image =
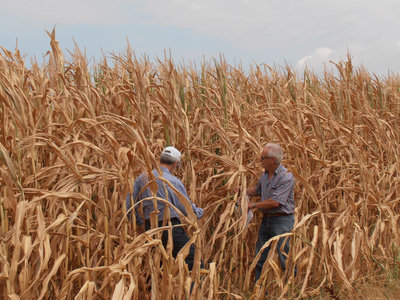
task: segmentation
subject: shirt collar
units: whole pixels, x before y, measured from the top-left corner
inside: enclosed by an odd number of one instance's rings
[[[275,176],[282,171],[283,166],[280,164],[279,165],[274,172],[274,176]],[[267,170],[264,171],[265,174],[269,174]]]
[[[164,167],[161,166],[160,169],[164,172],[162,173],[167,172],[169,174],[171,174],[168,168]]]

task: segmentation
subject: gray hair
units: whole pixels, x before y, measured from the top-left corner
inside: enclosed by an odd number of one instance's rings
[[[281,162],[283,158],[283,151],[280,145],[272,143],[269,143],[264,146],[264,150],[265,148],[269,148],[268,156],[270,156],[274,158],[278,166]]]
[[[160,163],[166,164],[167,165],[171,165],[178,161],[179,161],[179,160],[173,157],[168,154],[164,153],[162,153],[160,157]]]

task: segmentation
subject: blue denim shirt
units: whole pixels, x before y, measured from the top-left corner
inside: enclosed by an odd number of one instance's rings
[[[294,189],[295,181],[292,173],[288,172],[286,168],[281,165],[275,170],[273,177],[269,180],[269,175],[266,170],[261,176],[256,187],[257,195],[261,195],[261,201],[264,201],[270,199],[280,203],[279,207],[267,210],[262,210],[263,213],[273,214],[280,213],[285,213],[289,214],[294,213],[295,206],[294,197]]]
[[[166,183],[161,180],[155,179],[158,186],[158,190],[156,196],[167,200],[175,206],[186,216],[188,216],[183,205],[179,200],[175,193]],[[163,177],[167,180],[182,194],[186,197],[191,204],[194,212],[199,220],[203,215],[203,209],[198,207],[190,201],[185,187],[179,179],[171,174],[167,168],[161,167],[163,173]],[[152,198],[150,188],[147,188],[140,194],[141,189],[148,183],[147,175],[143,172],[136,180],[134,184],[132,196],[132,201],[136,203],[141,200],[147,198]],[[154,210],[153,199],[142,201],[143,209],[144,219],[149,219],[151,214]],[[157,200],[157,207],[159,211],[158,220],[162,222],[165,207],[165,203]],[[135,206],[136,223],[141,226],[144,222],[143,218],[139,213],[139,205]],[[128,211],[131,207],[131,195],[129,192],[126,197],[126,205]],[[174,208],[170,207],[170,218],[180,218]],[[158,171],[152,170],[155,177],[159,177]]]

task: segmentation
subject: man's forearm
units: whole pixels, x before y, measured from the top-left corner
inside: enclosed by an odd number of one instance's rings
[[[136,225],[136,231],[139,235],[140,234],[145,232],[145,228],[144,224],[140,225]]]
[[[255,208],[262,209],[266,210],[279,207],[280,205],[280,203],[275,201],[271,199],[269,199],[267,200],[253,203],[249,203],[249,208],[251,209]]]
[[[246,190],[246,194],[249,196],[257,196],[256,189],[255,187],[250,187],[252,188],[247,188]]]

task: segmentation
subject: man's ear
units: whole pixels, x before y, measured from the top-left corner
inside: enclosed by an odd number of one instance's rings
[[[174,162],[172,165],[172,170],[175,170],[177,166],[177,162]]]

